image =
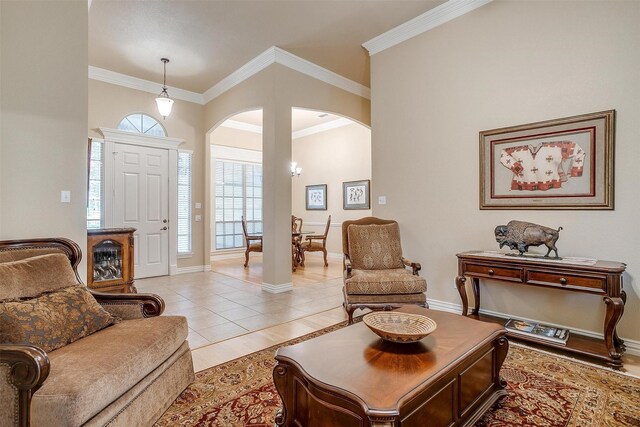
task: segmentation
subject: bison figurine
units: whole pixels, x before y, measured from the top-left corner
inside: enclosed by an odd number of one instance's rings
[[[529,246],[539,246],[544,244],[549,249],[544,257],[549,257],[552,250],[555,252],[555,258],[559,258],[557,248],[555,244],[559,238],[559,231],[563,229],[560,227],[556,230],[551,228],[527,222],[512,220],[506,225],[500,225],[495,228],[495,236],[500,248],[507,246],[511,249],[519,250],[519,256],[528,251]]]

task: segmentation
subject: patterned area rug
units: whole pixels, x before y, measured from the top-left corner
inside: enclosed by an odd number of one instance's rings
[[[640,426],[640,379],[624,375],[605,369],[579,363],[525,347],[512,344],[501,373],[508,382],[508,395],[494,405],[476,425],[476,427],[506,427],[510,426],[561,427]],[[195,383],[185,390],[157,423],[156,426],[237,426],[254,427],[273,426],[275,415],[281,404],[280,399],[272,381],[272,370],[275,364],[273,356],[279,346],[275,346],[208,369],[197,374]],[[343,327],[344,323],[287,342],[281,345],[291,345]]]

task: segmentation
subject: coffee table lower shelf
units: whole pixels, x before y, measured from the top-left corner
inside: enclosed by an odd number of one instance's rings
[[[559,344],[554,342],[521,335],[507,331],[507,337],[536,344],[543,346],[556,348],[566,352],[578,354],[600,361],[605,362],[610,366],[616,368],[620,368],[624,365],[621,360],[612,358],[607,351],[604,340],[583,335],[571,331],[568,339],[565,345]],[[504,325],[508,318],[489,315],[485,314],[475,315],[472,314],[467,316],[479,320]]]

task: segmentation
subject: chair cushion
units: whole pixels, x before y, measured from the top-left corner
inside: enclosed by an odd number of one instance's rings
[[[305,250],[321,250],[325,247],[322,241],[314,241],[308,242],[310,241],[305,241],[301,243],[301,247]]]
[[[60,252],[36,256],[15,261],[5,262],[0,263],[0,302],[38,296],[45,292],[68,287],[78,283],[75,274],[67,256]]]
[[[186,339],[188,331],[186,319],[180,316],[162,316],[144,319],[126,320],[50,353],[51,369],[49,376],[43,385],[34,395],[32,403],[32,413],[37,412],[47,414],[50,426],[75,426],[82,425],[142,380],[180,348]]]
[[[259,243],[250,243],[249,246],[249,250],[254,251],[262,251],[262,244],[261,242]]]
[[[0,343],[25,344],[31,344],[39,347],[48,352],[57,349],[80,339],[119,321],[100,306],[95,299],[83,286],[73,285],[73,286],[42,295],[38,297],[22,301],[6,302],[0,303]]]
[[[360,225],[352,224],[347,227],[349,256],[354,269],[373,270],[402,268],[403,266],[399,227],[397,223],[382,225]]]
[[[361,270],[353,269],[351,277],[344,279],[344,287],[347,294],[381,295],[388,294],[410,294],[426,292],[427,287],[426,280],[419,276],[414,275],[408,270],[401,268],[402,269],[378,270]]]

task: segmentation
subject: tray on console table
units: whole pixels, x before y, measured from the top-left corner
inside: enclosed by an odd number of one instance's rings
[[[588,337],[571,332],[566,345],[556,343],[509,333],[510,337],[538,343],[595,358],[606,362],[616,368],[622,367],[621,357],[625,350],[624,341],[618,337],[616,327],[623,313],[627,295],[623,289],[622,275],[626,267],[624,263],[608,261],[578,259],[574,261],[570,259],[558,260],[541,258],[513,256],[507,254],[476,251],[471,251],[458,254],[458,275],[456,279],[456,285],[463,304],[463,315],[468,315],[468,302],[465,285],[467,277],[471,278],[475,302],[470,316],[483,320],[504,323],[505,319],[479,313],[480,301],[479,278],[530,286],[536,286],[557,289],[561,291],[569,291],[601,295],[606,306],[604,322],[604,340]]]

